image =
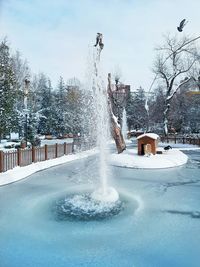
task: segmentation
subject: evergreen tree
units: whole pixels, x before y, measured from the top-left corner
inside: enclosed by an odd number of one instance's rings
[[[127,123],[129,131],[134,128],[135,121],[134,118],[134,101],[132,92],[129,92],[129,93],[127,101],[126,109],[127,119]]]
[[[137,92],[132,93],[131,92],[127,102],[126,113],[127,111],[127,118],[128,128],[131,129],[137,129],[135,130],[141,129],[144,131],[145,131],[147,127],[147,123],[148,119],[147,114],[145,107],[145,102],[146,98],[145,97],[145,93],[144,89],[140,87],[140,88],[135,91]]]
[[[15,87],[15,79],[13,70],[9,51],[9,47],[6,41],[5,40],[1,42],[0,47],[0,139],[4,136],[9,134],[10,132],[16,128],[16,116],[17,116],[15,108],[15,98],[16,94]]]
[[[83,111],[84,101],[83,99],[84,95],[80,87],[80,82],[77,78],[73,78],[68,80],[67,88],[67,92],[66,99],[67,97],[66,104],[65,119],[66,123],[66,127],[67,131],[72,133],[75,134],[80,133],[82,132],[83,124]]]
[[[171,103],[171,109],[169,113],[169,131],[171,127],[172,128],[173,128],[177,131],[175,132],[188,133],[195,133],[199,132],[200,128],[200,107],[199,103],[200,99],[199,94],[195,95],[191,94],[185,90],[180,90],[175,96]]]
[[[66,103],[66,86],[62,77],[60,77],[60,78],[55,96],[54,97],[54,102],[55,120],[55,130],[57,134],[58,135],[62,135],[66,133],[66,126],[67,122],[65,121]]]
[[[67,127],[68,132],[74,133],[75,134],[79,132],[80,132],[81,128],[81,112],[80,114],[81,108],[81,93],[79,89],[79,88],[71,86],[67,88],[67,97],[66,106],[65,119],[67,123],[66,127]]]
[[[55,112],[53,109],[53,99],[52,88],[50,80],[43,74],[40,74],[40,76],[38,82],[38,87],[37,91],[39,98],[39,100],[38,100],[40,104],[41,116],[39,123],[38,132],[42,134],[54,134],[55,132],[54,128],[55,122]]]
[[[150,130],[159,134],[163,132],[163,116],[164,108],[165,96],[164,89],[161,87],[157,87],[152,93],[150,98],[149,99],[149,113],[150,123],[149,121]]]
[[[24,93],[25,79],[30,79],[30,70],[27,61],[22,59],[21,55],[19,51],[15,51],[17,52],[11,57],[11,63],[13,68],[15,80],[16,81],[15,85],[16,93],[16,98],[15,100],[18,111],[22,111],[24,107]]]

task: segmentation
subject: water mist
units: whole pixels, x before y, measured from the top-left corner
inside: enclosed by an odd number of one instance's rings
[[[96,191],[92,193],[92,198],[101,201],[115,202],[119,197],[117,191],[113,188],[108,186],[108,180],[109,172],[107,163],[109,154],[108,149],[108,144],[110,136],[110,132],[109,115],[108,108],[107,89],[102,77],[101,73],[100,58],[100,50],[97,48],[93,48],[93,55],[91,65],[94,67],[91,71],[92,84],[93,103],[93,107],[95,116],[96,134],[97,147],[99,148],[99,167],[100,187]]]

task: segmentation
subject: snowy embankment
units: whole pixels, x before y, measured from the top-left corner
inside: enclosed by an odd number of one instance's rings
[[[15,182],[27,177],[28,176],[34,173],[51,167],[69,162],[91,156],[97,153],[97,149],[93,149],[86,151],[75,154],[67,155],[55,159],[34,163],[30,165],[23,167],[15,167],[15,168],[4,173],[0,173],[0,186]]]
[[[179,145],[179,149],[174,148],[166,152],[164,150],[162,154],[153,155],[149,157],[145,156],[137,156],[137,148],[128,149],[121,154],[112,154],[110,157],[110,164],[115,166],[131,168],[139,168],[143,169],[154,168],[168,168],[173,167],[180,166],[186,163],[189,158],[178,149],[185,150],[193,150],[200,149],[199,147],[192,146],[188,145]],[[90,149],[92,150],[81,152],[76,154],[68,155],[55,159],[34,163],[30,165],[23,167],[17,167],[4,173],[0,173],[0,186],[15,182],[27,177],[32,174],[39,171],[61,164],[62,164],[79,159],[85,158],[93,155],[99,152],[97,149]],[[163,150],[161,147],[159,150]]]
[[[132,149],[128,149],[121,154],[113,154],[111,155],[110,164],[116,166],[130,168],[131,168],[154,169],[176,167],[176,166],[180,166],[186,163],[188,159],[187,155],[184,154],[184,153],[177,149],[173,149],[168,151],[163,151],[162,147],[157,150],[162,151],[162,154],[158,154],[149,156],[140,156],[137,154],[137,150],[138,149],[134,148]]]

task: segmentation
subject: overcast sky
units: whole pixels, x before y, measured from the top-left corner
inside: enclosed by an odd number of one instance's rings
[[[75,76],[82,80],[84,79],[87,63],[88,47],[94,44],[97,31],[103,33],[105,46],[101,58],[105,75],[109,72],[112,72],[117,66],[121,69],[123,76],[123,81],[127,84],[131,84],[133,90],[141,86],[148,90],[153,78],[152,69],[153,60],[155,56],[154,46],[161,44],[163,39],[163,35],[168,33],[179,34],[176,28],[181,20],[185,18],[189,21],[184,30],[185,33],[194,36],[200,35],[200,0],[186,0],[118,0],[0,0],[0,37],[1,39],[6,35],[12,47],[19,50],[28,61],[31,68],[34,73],[43,72],[49,76],[55,85],[60,75],[66,80]]]

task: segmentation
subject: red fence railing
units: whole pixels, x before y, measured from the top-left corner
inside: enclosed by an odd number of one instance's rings
[[[4,152],[4,153],[0,151],[0,172],[6,171],[11,169],[17,166],[18,166],[18,152],[16,151],[12,151]]]
[[[15,168],[13,167],[22,166],[26,166],[31,164],[34,163],[56,158],[61,157],[61,156],[71,154],[73,151],[73,143],[62,143],[64,144],[46,145],[42,147],[34,147],[30,148],[20,149],[13,151],[0,151],[0,173]]]

